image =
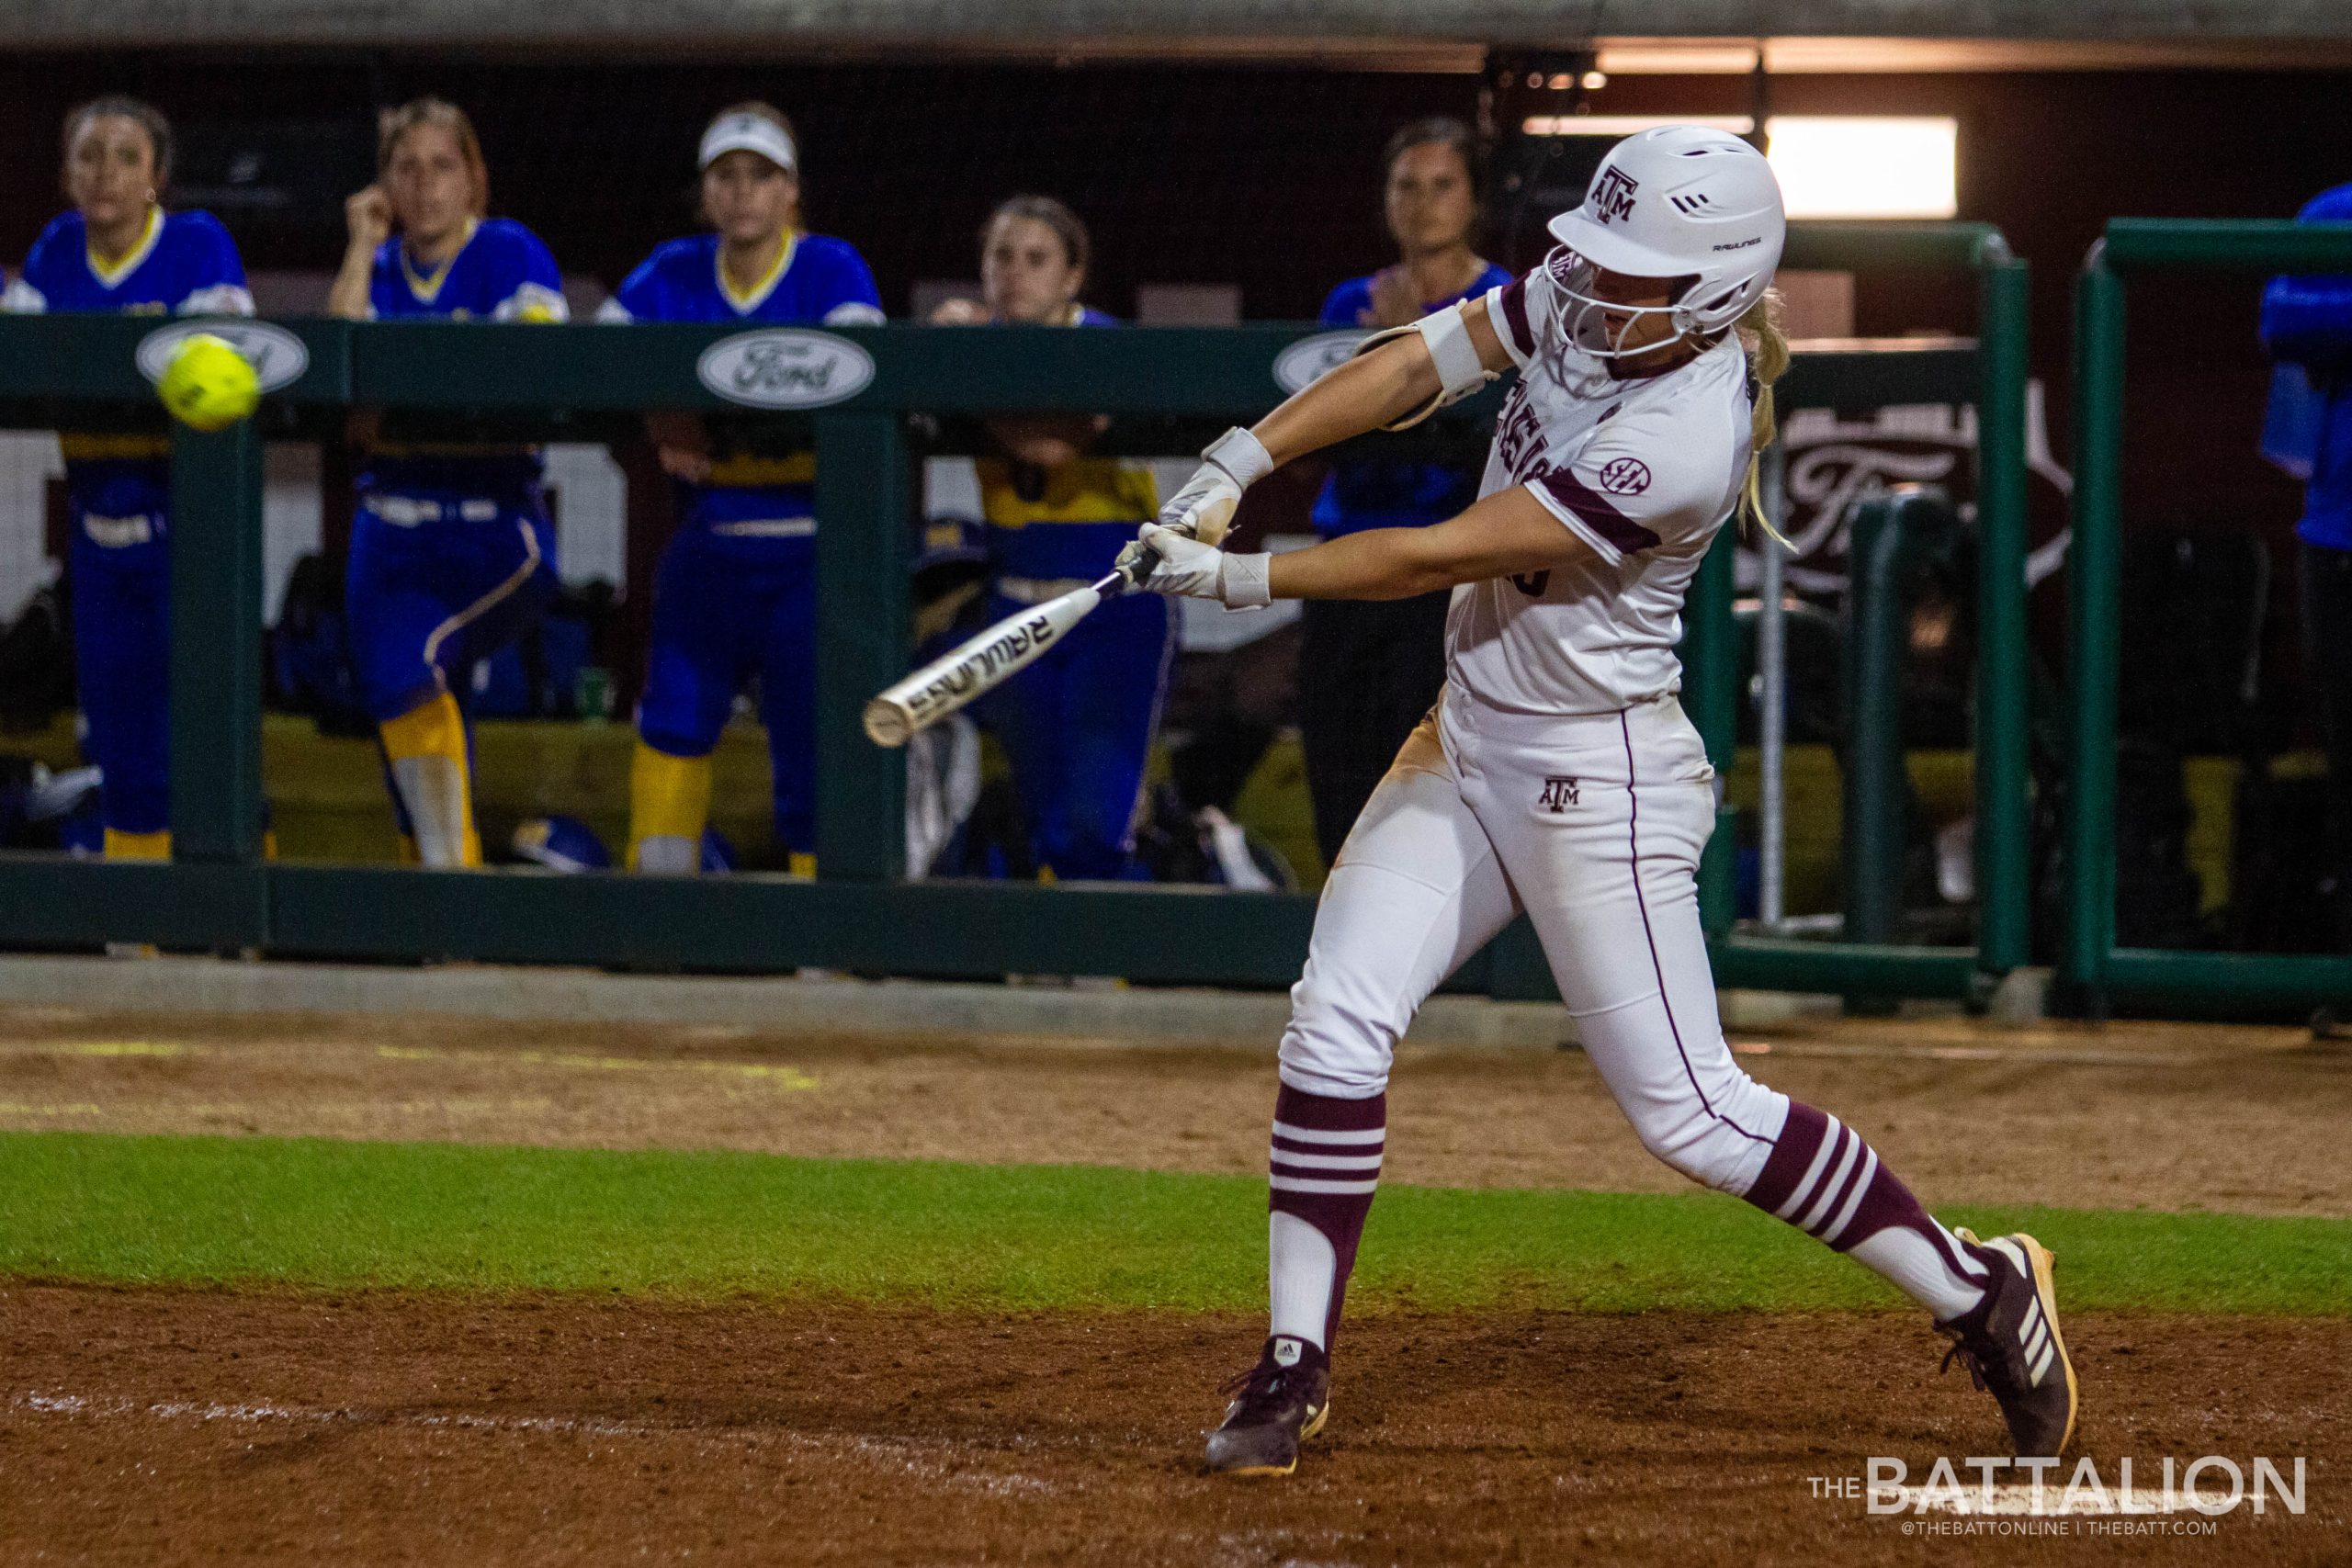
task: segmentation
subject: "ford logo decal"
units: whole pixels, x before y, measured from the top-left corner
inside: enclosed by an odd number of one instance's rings
[[[254,367],[261,391],[273,392],[298,381],[309,366],[308,348],[300,337],[280,326],[240,317],[185,320],[146,334],[135,350],[135,365],[141,375],[152,383],[160,383],[178,346],[192,334],[209,333],[229,342]]]
[[[1322,333],[1293,343],[1280,352],[1272,367],[1273,378],[1285,393],[1295,393],[1353,356],[1357,345],[1370,333],[1364,330],[1349,329]]]
[[[733,403],[769,409],[813,409],[843,401],[865,389],[873,381],[876,362],[863,347],[846,339],[823,332],[788,329],[742,333],[721,340],[704,351],[697,363],[697,378],[710,392]]]

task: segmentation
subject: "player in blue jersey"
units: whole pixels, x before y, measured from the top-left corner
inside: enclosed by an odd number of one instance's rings
[[[483,862],[471,807],[469,729],[458,695],[472,666],[514,637],[543,610],[556,587],[555,540],[541,492],[542,463],[537,450],[457,439],[424,417],[393,413],[358,424],[367,459],[359,473],[346,586],[347,613],[362,697],[379,726],[405,852],[428,867],[475,867]],[[350,244],[329,297],[332,313],[351,319],[552,322],[568,317],[555,262],[540,241],[520,223],[487,217],[487,175],[477,134],[462,109],[427,97],[386,114],[379,128],[379,180],[345,203]]]
[[[168,858],[169,469],[167,439],[160,434],[61,434],[74,533],[70,557],[77,675],[89,758],[101,768],[106,853],[111,858]],[[202,211],[167,211],[159,204],[170,173],[173,137],[163,115],[138,100],[108,96],[74,108],[63,124],[63,188],[74,208],[44,229],[0,303],[11,311],[251,315],[253,305],[235,245],[218,220]]]
[[[1312,600],[1303,605],[1299,683],[1302,743],[1318,844],[1328,866],[1400,748],[1433,703],[1445,676],[1443,637],[1449,593],[1434,592],[1395,602]],[[1385,220],[1401,255],[1396,264],[1334,288],[1320,315],[1326,326],[1382,329],[1402,325],[1511,280],[1508,273],[1477,256],[1472,243],[1480,215],[1476,150],[1470,130],[1457,119],[1434,118],[1408,124],[1392,138],[1385,151]],[[1477,497],[1477,465],[1363,459],[1335,466],[1312,512],[1317,534],[1327,539],[1365,529],[1429,525],[1459,514]]]
[[[648,418],[664,468],[679,480],[678,528],[658,567],[646,681],[638,713],[639,742],[632,769],[629,865],[640,872],[695,873],[710,799],[711,756],[740,690],[755,674],[770,747],[776,841],[797,874],[813,870],[815,712],[814,454],[763,442],[757,425],[670,412]],[[883,320],[874,279],[864,259],[845,241],[801,231],[798,145],[788,119],[767,104],[743,103],[720,111],[699,143],[702,211],[713,232],[666,243],[629,275],[599,320],[865,325]]]
[[[1116,879],[1133,875],[1134,832],[1147,763],[1174,648],[1174,618],[1158,595],[1118,597],[1091,615],[1057,649],[1006,683],[980,710],[1008,755],[1040,867],[1056,878]],[[1159,497],[1148,468],[1086,452],[1107,422],[1098,416],[1047,415],[991,419],[987,425],[1001,453],[978,460],[990,563],[991,620],[1048,600],[1108,572],[1137,521],[1156,515]],[[952,300],[933,314],[934,322],[1102,327],[1114,319],[1080,304],[1090,254],[1088,231],[1069,207],[1050,197],[1023,195],[1001,203],[980,232],[984,306]]]

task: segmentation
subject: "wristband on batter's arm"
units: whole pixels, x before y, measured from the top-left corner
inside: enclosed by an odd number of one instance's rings
[[[1376,333],[1360,341],[1352,354],[1358,357],[1390,341],[1413,333],[1419,335],[1440,377],[1441,388],[1434,396],[1402,417],[1381,427],[1388,431],[1400,431],[1419,423],[1439,410],[1473,394],[1498,375],[1486,368],[1470,336],[1460,302],[1430,313],[1414,322]]]

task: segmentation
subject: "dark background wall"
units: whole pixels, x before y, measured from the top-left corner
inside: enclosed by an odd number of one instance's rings
[[[185,127],[184,186],[224,211],[254,268],[331,269],[341,250],[340,196],[369,176],[374,108],[428,90],[458,100],[478,118],[488,148],[495,209],[539,230],[567,269],[614,284],[654,243],[692,227],[692,150],[704,119],[729,99],[764,96],[794,117],[803,135],[809,225],[853,240],[872,261],[891,311],[905,312],[914,279],[971,276],[975,226],[1001,196],[1037,188],[1071,200],[1096,231],[1095,302],[1125,311],[1138,283],[1237,283],[1251,317],[1310,316],[1332,283],[1389,259],[1377,208],[1378,150],[1392,127],[1419,114],[1478,114],[1482,77],[1221,66],[804,63],[247,52],[234,55],[118,52],[0,58],[0,255],[12,265],[56,207],[56,127],[70,104],[106,89],[150,96]],[[1953,114],[1961,121],[1960,215],[1996,222],[2035,266],[2035,355],[2061,461],[2067,451],[2072,276],[2108,216],[2282,216],[2352,171],[2346,73],[2166,72],[1776,77],[1768,107],[1780,112]],[[2267,374],[2254,340],[2257,279],[2203,276],[2135,287],[2127,502],[2132,525],[2257,531],[2290,556],[2296,489],[2253,457]],[[1964,279],[1885,275],[1860,279],[1857,326],[1866,333],[1968,326],[1972,299]],[[1618,77],[1593,103],[1597,112],[1744,112],[1755,107],[1755,85],[1745,78]],[[277,190],[282,206],[234,206],[248,187]]]

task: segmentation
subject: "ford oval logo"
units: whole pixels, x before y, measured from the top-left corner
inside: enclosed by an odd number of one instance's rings
[[[726,338],[706,349],[697,362],[698,379],[714,394],[731,402],[762,408],[808,409],[834,404],[853,397],[871,384],[875,374],[874,359],[863,347],[843,338],[816,331],[785,329],[744,333]]]
[[[1285,393],[1295,393],[1351,357],[1358,344],[1370,333],[1366,331],[1351,329],[1322,333],[1291,344],[1279,353],[1272,368],[1273,378]]]
[[[310,364],[307,347],[300,337],[280,326],[240,317],[181,321],[145,335],[135,349],[135,363],[141,375],[152,383],[160,382],[180,344],[192,335],[208,333],[228,342],[254,367],[261,391],[272,393],[300,379]]]

